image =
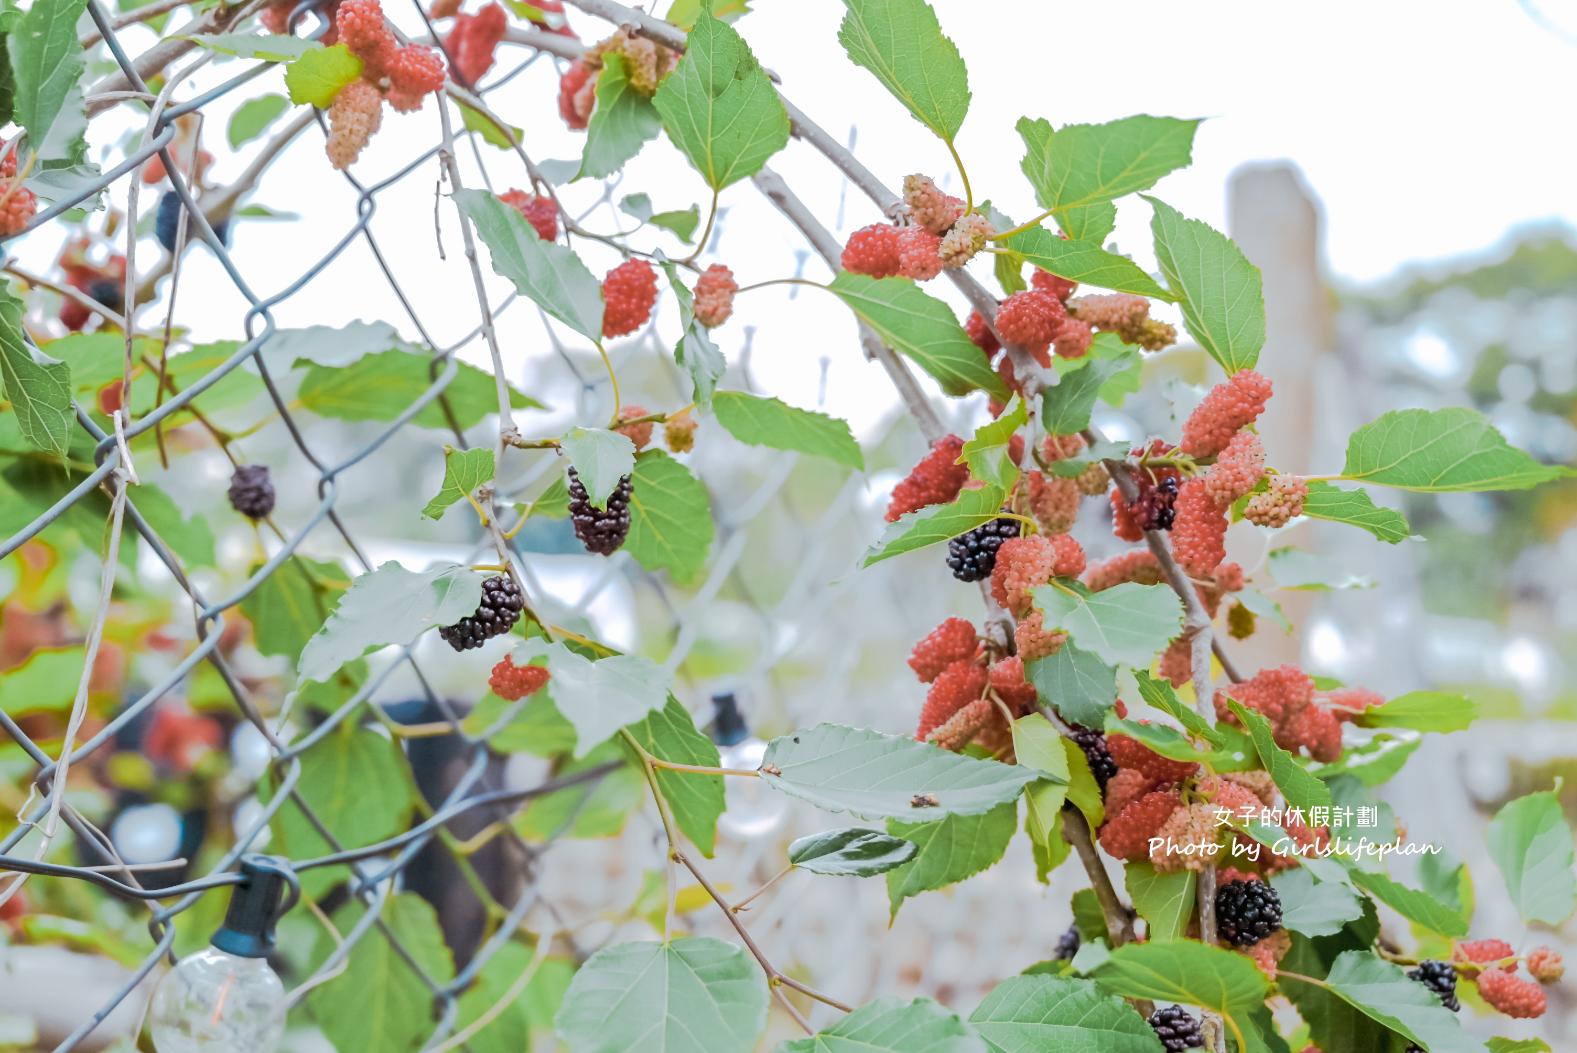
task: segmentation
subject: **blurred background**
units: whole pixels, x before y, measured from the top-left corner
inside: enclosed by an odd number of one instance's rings
[[[1047,4],[1026,0],[934,0],[971,69],[972,110],[959,144],[977,193],[1009,216],[1035,212],[1012,124],[1021,114],[1063,124],[1145,113],[1204,117],[1191,167],[1160,182],[1157,197],[1228,232],[1263,271],[1270,332],[1260,366],[1278,389],[1262,428],[1273,465],[1319,475],[1339,470],[1348,433],[1389,409],[1462,405],[1481,408],[1512,441],[1548,463],[1577,461],[1577,196],[1557,106],[1577,88],[1577,3],[1325,3],[1317,9],[1243,2]],[[687,462],[708,489],[718,528],[707,563],[691,582],[646,573],[625,555],[585,556],[563,520],[534,521],[525,532],[532,593],[555,621],[665,663],[698,724],[710,719],[713,694],[732,693],[759,738],[828,720],[910,733],[924,693],[903,663],[913,642],[949,614],[979,620],[979,592],[952,579],[935,552],[854,569],[879,530],[889,491],[925,448],[839,302],[814,289],[782,286],[741,294],[734,319],[715,335],[731,366],[725,383],[849,419],[866,453],[867,473],[741,444],[705,420]],[[1394,547],[1331,523],[1232,534],[1228,551],[1296,629],[1263,615],[1254,636],[1230,647],[1245,670],[1286,661],[1390,695],[1437,685],[1472,695],[1485,715],[1471,731],[1428,740],[1381,795],[1414,841],[1442,844],[1478,877],[1473,935],[1516,938],[1522,930],[1483,848],[1483,824],[1505,801],[1567,777],[1567,810],[1577,812],[1577,483],[1514,494],[1374,495],[1403,509],[1418,536]],[[1043,887],[1021,839],[998,866],[954,890],[922,894],[890,919],[883,884],[793,875],[757,901],[747,923],[778,966],[847,1001],[924,993],[967,1008],[997,979],[1049,956],[1083,876],[1069,863]],[[380,192],[372,225],[406,298],[389,289],[360,241],[274,310],[281,328],[376,322],[487,364],[454,220],[430,159]],[[763,0],[737,25],[792,99],[892,185],[919,171],[957,190],[946,152],[839,51],[836,0]],[[636,785],[601,790],[541,859],[541,901],[527,928],[556,930],[575,953],[645,932],[661,903],[660,832]],[[256,291],[281,291],[351,228],[357,192],[328,170],[315,127],[282,152],[234,228],[232,255]],[[340,479],[341,511],[373,562],[467,559],[478,549],[476,523],[457,511],[435,526],[417,515],[442,478],[441,432],[409,428]],[[512,381],[550,407],[521,415],[526,434],[547,436],[604,419],[612,403],[597,354],[519,300],[498,319]],[[728,263],[742,285],[788,276],[829,277],[789,225],[745,183],[727,191],[704,260]],[[219,596],[243,579],[263,540],[222,505],[230,464],[197,437],[171,470],[138,467],[212,527],[216,558],[196,579]],[[811,810],[742,798],[707,872],[741,895],[775,873],[790,839],[836,823]],[[501,54],[492,101],[538,161],[579,157],[580,141],[555,115],[556,62],[518,49]],[[706,205],[701,182],[661,140],[611,182],[562,191],[592,230],[628,230],[625,196],[645,192],[659,211]],[[1216,375],[1206,355],[1186,345],[1147,361],[1143,389],[1096,419],[1116,439],[1171,433]],[[299,525],[317,505],[316,479],[262,399],[237,396],[214,410],[279,484],[278,522]],[[688,385],[671,360],[678,322],[670,301],[647,330],[611,348],[626,400],[662,412],[688,402]],[[178,318],[192,342],[239,339],[246,305],[208,252],[187,255]],[[817,154],[794,142],[772,163],[840,238],[879,217]],[[364,184],[393,176],[439,136],[432,106],[416,116],[392,116],[355,169]],[[469,707],[503,644],[459,657],[432,638],[417,649],[436,689]],[[63,621],[91,607],[96,569],[59,527],[46,534]],[[142,554],[133,614],[169,637],[191,632],[165,571]],[[182,773],[194,793],[249,807],[234,785],[256,745],[234,740]],[[1565,986],[1540,1022],[1469,1021],[1476,1034],[1543,1035],[1559,1050],[1577,1040],[1577,996]],[[459,151],[467,185],[525,186],[517,158],[472,138]],[[291,690],[291,664],[238,639],[234,656],[260,698],[279,704]],[[209,181],[235,179],[256,147],[226,148],[220,133],[241,96],[209,108],[205,142],[218,156]],[[1111,246],[1154,270],[1147,205],[1124,200]],[[529,500],[560,471],[552,453],[510,453],[504,490]],[[382,425],[309,418],[308,440],[331,459],[346,456]],[[19,636],[22,591],[42,588],[21,556],[0,563],[5,642]],[[157,650],[127,643],[122,682],[143,689],[171,666]],[[68,238],[46,227],[15,248],[26,269],[46,274]],[[1093,558],[1117,551],[1103,503],[1089,501],[1077,533]],[[129,114],[96,121],[91,141],[104,158],[122,152],[137,126]],[[0,696],[11,713],[30,650],[0,650]],[[942,400],[944,418],[963,435],[987,419],[984,399]],[[138,920],[108,904],[95,924],[145,950]],[[200,672],[184,693],[193,714],[229,700]],[[302,549],[312,558],[346,564],[345,546],[321,530]],[[62,920],[80,904],[35,880],[28,893]],[[417,685],[403,668],[386,679],[374,701],[412,698]],[[0,988],[0,1021],[28,1016],[22,988]],[[650,226],[632,240],[679,256],[685,244]],[[524,753],[509,758],[510,778],[537,779],[545,762]],[[715,910],[682,915],[697,931],[725,935]],[[577,244],[596,274],[617,262],[606,248]],[[573,10],[569,24],[590,42],[607,30]],[[47,335],[54,306],[41,294],[31,324]],[[109,824],[126,809],[106,792],[96,811]],[[239,63],[217,63],[195,86],[235,73]],[[528,841],[545,828],[528,810],[518,826]],[[1572,931],[1527,936],[1573,948]],[[494,304],[507,302],[507,284],[489,275]],[[26,759],[0,750],[20,783]],[[1387,930],[1408,944],[1407,924],[1391,916]],[[304,1030],[294,1048],[324,1048]]]

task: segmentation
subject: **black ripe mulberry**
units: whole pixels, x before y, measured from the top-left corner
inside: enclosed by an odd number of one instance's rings
[[[1460,1010],[1460,1003],[1456,994],[1458,975],[1453,965],[1444,961],[1436,960],[1424,960],[1419,962],[1417,967],[1407,973],[1408,977],[1420,983],[1440,996],[1443,1006],[1454,1012]]]
[[[994,569],[998,550],[1004,542],[1020,535],[1020,525],[1016,519],[999,518],[950,540],[947,563],[956,579],[966,582],[975,582],[989,577]]]
[[[1076,921],[1059,938],[1054,947],[1053,958],[1057,960],[1071,960],[1079,950],[1081,945],[1081,935]]]
[[[1149,1024],[1156,1034],[1167,1053],[1179,1053],[1187,1049],[1204,1047],[1204,1039],[1200,1022],[1179,1006],[1173,1005],[1156,1010],[1148,1019]]]
[[[1254,944],[1282,928],[1282,906],[1278,893],[1268,884],[1258,881],[1232,881],[1218,888],[1215,905],[1218,931],[1222,940],[1237,946],[1244,947]]]
[[[1138,497],[1129,510],[1142,530],[1170,530],[1175,520],[1175,506],[1179,492],[1179,480],[1173,476],[1164,476],[1152,485],[1146,482],[1140,484]]]
[[[1098,730],[1075,725],[1069,737],[1082,749],[1092,774],[1103,791],[1111,778],[1117,774],[1118,766],[1108,750],[1105,734]]]
[[[452,625],[440,627],[439,636],[458,652],[479,647],[487,640],[507,633],[518,620],[524,607],[524,598],[519,587],[509,575],[496,575],[482,581],[482,593],[478,608],[472,615],[462,618]]]
[[[229,502],[236,511],[254,520],[262,519],[268,516],[275,507],[276,495],[267,465],[242,465],[235,469],[228,491]]]
[[[631,522],[629,510],[633,487],[630,475],[623,476],[607,500],[605,510],[594,507],[575,469],[571,466],[568,471],[569,508],[575,534],[588,551],[606,556],[610,555],[623,544],[628,534]]]

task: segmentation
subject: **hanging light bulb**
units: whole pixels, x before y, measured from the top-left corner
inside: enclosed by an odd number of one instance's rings
[[[161,981],[151,1001],[150,1028],[157,1053],[275,1053],[283,1037],[285,1021],[285,989],[265,958],[274,947],[274,921],[294,903],[297,888],[294,875],[281,860],[253,854],[241,860],[242,881],[233,889],[224,925],[213,935],[209,947],[183,959]],[[288,886],[292,898],[281,907],[281,894]]]
[[[725,832],[741,840],[764,836],[779,827],[786,816],[787,802],[784,797],[768,788],[760,778],[727,778],[725,782],[726,808],[718,823]],[[754,771],[763,763],[767,743],[751,734],[733,691],[713,695],[714,717],[709,733],[719,748],[721,767]]]

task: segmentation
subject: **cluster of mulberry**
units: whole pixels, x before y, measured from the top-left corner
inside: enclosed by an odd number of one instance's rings
[[[1547,996],[1540,985],[1558,983],[1565,973],[1561,953],[1548,946],[1537,947],[1521,959],[1508,942],[1498,939],[1482,939],[1459,943],[1453,948],[1452,963],[1424,962],[1409,975],[1439,993],[1448,1008],[1455,1009],[1455,981],[1459,974],[1469,976],[1485,1002],[1503,1014],[1514,1018],[1530,1019],[1542,1016],[1547,1008]],[[1525,967],[1529,978],[1517,974],[1519,964]],[[1448,972],[1450,981],[1450,999],[1444,989]]]
[[[1068,301],[1067,306],[1069,314],[1087,327],[1117,335],[1122,341],[1153,352],[1162,350],[1176,342],[1176,331],[1173,326],[1151,318],[1149,301],[1143,297],[1124,293],[1085,295]]]
[[[1031,590],[1057,577],[1068,578],[1077,577],[1085,568],[1085,557],[1082,547],[1071,535],[1057,534],[1014,538],[1004,543],[998,551],[996,563],[991,575],[993,597],[998,604],[1018,617],[1024,617],[1032,607]]]
[[[442,90],[446,73],[443,58],[436,49],[420,44],[399,44],[386,21],[379,0],[342,0],[334,12],[336,36],[363,62],[362,78],[340,89],[329,109],[330,130],[325,150],[335,168],[343,170],[353,163],[380,127],[384,100],[398,112],[413,112],[420,108],[426,95]]]
[[[1011,728],[1003,716],[1003,706],[1015,717],[1033,710],[1037,699],[1036,689],[1027,682],[1022,659],[1011,655],[987,666],[987,653],[972,624],[962,618],[949,618],[916,643],[907,662],[920,681],[930,685],[915,731],[915,738],[955,751],[973,741],[997,754],[1011,748]]]
[[[1304,751],[1316,761],[1331,762],[1339,758],[1342,750],[1341,723],[1362,711],[1351,704],[1330,703],[1329,697],[1317,700],[1314,681],[1294,665],[1284,665],[1258,671],[1253,678],[1217,691],[1214,703],[1218,719],[1235,724],[1238,720],[1229,708],[1228,699],[1236,700],[1246,708],[1258,712],[1268,720],[1277,745],[1292,752]]]
[[[126,261],[124,255],[112,254],[103,263],[95,262],[89,258],[91,243],[86,237],[70,243],[62,252],[58,262],[67,284],[107,308],[118,313],[123,310],[126,275]],[[64,326],[72,332],[81,331],[96,314],[74,298],[66,297],[61,304],[59,316]]]
[[[604,337],[615,337],[627,335],[644,325],[650,317],[657,298],[657,285],[655,273],[649,263],[641,259],[630,259],[610,270],[603,280],[602,291],[604,302],[603,333]]]
[[[953,502],[970,476],[967,465],[957,463],[962,454],[963,440],[956,435],[949,435],[935,442],[930,453],[915,465],[908,475],[895,486],[886,514],[887,522],[895,522],[903,515],[934,504]]]
[[[499,196],[501,201],[511,206],[524,217],[542,241],[553,242],[558,236],[558,205],[551,196],[534,194],[520,189],[512,189]]]
[[[14,147],[5,153],[4,159],[0,163],[0,237],[12,237],[22,232],[37,212],[37,198],[33,191],[26,188],[17,177],[17,165],[16,150]]]
[[[440,627],[439,636],[457,652],[479,647],[487,640],[507,633],[518,620],[524,608],[524,597],[514,579],[506,574],[486,578],[482,583],[482,594],[477,611],[451,625]]]
[[[677,52],[621,28],[611,36],[588,49],[583,56],[570,64],[561,76],[558,102],[561,116],[571,130],[585,130],[596,104],[596,83],[608,55],[618,55],[623,61],[628,85],[632,90],[648,97],[654,95],[661,82],[677,65],[680,57]]]

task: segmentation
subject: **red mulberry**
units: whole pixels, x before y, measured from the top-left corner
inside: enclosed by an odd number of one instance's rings
[[[343,0],[333,13],[338,39],[364,63],[364,74],[374,79],[382,75],[387,64],[393,58],[398,47],[397,40],[386,22],[379,0]]]
[[[1050,366],[1049,348],[1066,316],[1061,303],[1051,294],[1033,289],[1013,294],[1002,302],[996,317],[996,330],[1006,342],[1021,346],[1032,353],[1043,366]]]
[[[1049,463],[1067,459],[1076,456],[1086,448],[1086,443],[1082,436],[1077,434],[1049,435],[1044,439],[1041,449],[1043,459]]]
[[[501,200],[517,210],[529,223],[541,240],[552,242],[558,237],[558,206],[550,196],[531,194],[521,189],[513,189],[499,196]]]
[[[1043,532],[1048,535],[1064,534],[1071,530],[1077,517],[1081,493],[1073,479],[1053,476],[1047,477],[1038,472],[1029,472],[1026,477],[1026,491],[1030,509]]]
[[[1141,771],[1149,778],[1158,783],[1182,781],[1199,770],[1198,763],[1172,760],[1155,752],[1128,735],[1108,734],[1107,739],[1107,749],[1120,769],[1131,769]]]
[[[925,741],[931,732],[945,723],[964,707],[982,697],[988,684],[988,675],[986,669],[969,661],[958,661],[947,667],[933,682],[922,709],[915,736],[917,740]]]
[[[649,263],[640,259],[631,259],[617,266],[606,275],[602,288],[605,305],[602,334],[606,337],[623,336],[635,331],[649,319],[656,301],[657,291],[655,274]]]
[[[1285,734],[1278,737],[1278,743],[1287,749],[1295,751],[1299,746],[1306,749],[1310,757],[1321,762],[1333,762],[1340,758],[1342,747],[1342,735],[1340,723],[1330,711],[1318,705],[1309,705],[1292,721]]]
[[[1314,696],[1314,681],[1295,665],[1285,664],[1280,666],[1260,670],[1250,679],[1216,692],[1215,708],[1218,719],[1232,723],[1238,722],[1227,704],[1228,697],[1239,701],[1245,708],[1259,712],[1269,720],[1273,727],[1284,725],[1299,715],[1312,703]]]
[[[1085,584],[1092,591],[1103,591],[1116,585],[1129,582],[1151,585],[1159,583],[1162,579],[1159,563],[1154,555],[1145,548],[1117,555],[1090,567],[1084,577]]]
[[[1005,658],[991,666],[988,675],[989,685],[1015,715],[1021,715],[1033,708],[1037,700],[1036,688],[1026,680],[1024,666],[1019,656]]]
[[[1049,539],[1041,534],[1011,539],[1004,543],[999,550],[991,578],[993,595],[997,603],[1018,617],[1024,616],[1032,607],[1031,589],[1047,583],[1053,577],[1057,559],[1057,552]]]
[[[1059,325],[1053,337],[1053,350],[1058,357],[1070,360],[1078,359],[1084,357],[1092,346],[1093,334],[1088,324],[1076,318],[1067,317]]]
[[[1110,776],[1106,784],[1104,802],[1107,815],[1118,816],[1125,808],[1156,788],[1158,784],[1144,773],[1135,769],[1119,769]]]
[[[614,429],[631,440],[637,451],[645,449],[652,437],[654,422],[647,420],[636,423],[622,423]],[[636,421],[640,418],[650,416],[649,410],[639,404],[625,404],[620,409],[618,416],[620,422]]]
[[[561,76],[558,101],[560,115],[571,130],[586,130],[595,102],[595,87],[596,77],[592,68],[583,60],[577,60],[570,64]]]
[[[37,199],[35,193],[16,182],[9,182],[0,189],[0,237],[11,237],[21,233],[27,226],[37,212]]]
[[[980,313],[976,311],[972,311],[965,323],[965,331],[971,341],[982,350],[988,359],[993,358],[1001,346],[995,334]]]
[[[1213,388],[1185,422],[1182,433],[1181,448],[1192,457],[1212,457],[1221,452],[1239,430],[1255,422],[1264,410],[1273,390],[1271,382],[1255,370],[1242,370]]]
[[[908,476],[896,485],[886,515],[887,522],[894,522],[905,514],[931,505],[952,502],[969,478],[968,466],[956,463],[962,454],[963,439],[950,435],[936,442],[928,455],[915,465]]]
[[[1335,719],[1346,722],[1354,720],[1369,708],[1383,704],[1385,700],[1379,693],[1362,687],[1350,687],[1332,691],[1325,697]]]
[[[1175,507],[1176,514],[1172,530],[1173,553],[1181,567],[1193,578],[1209,578],[1225,557],[1225,536],[1228,526],[1225,509],[1214,501],[1206,490],[1204,480],[1196,477],[1185,482],[1180,488]]]
[[[1060,630],[1045,630],[1043,612],[1032,610],[1018,621],[1014,631],[1015,647],[1021,660],[1028,662],[1052,656],[1058,652],[1066,641],[1068,635]]]
[[[399,112],[413,112],[420,108],[426,95],[442,90],[445,78],[445,67],[441,55],[435,48],[414,44],[408,44],[399,48],[388,62],[387,75],[391,84],[387,97],[391,106]]]
[[[841,266],[848,272],[876,278],[893,277],[901,272],[899,228],[888,224],[873,224],[855,231],[851,234],[841,256]]]
[[[730,269],[722,264],[712,264],[698,277],[694,290],[694,316],[706,328],[715,328],[722,325],[732,314],[734,297],[739,288]]]
[[[1158,662],[1158,673],[1175,687],[1181,687],[1192,679],[1192,643],[1180,637],[1171,641]]]
[[[489,3],[474,15],[458,14],[447,41],[448,49],[458,75],[466,84],[475,85],[494,64],[495,50],[507,31],[507,17],[499,3]]]
[[[1256,434],[1244,431],[1234,435],[1204,476],[1206,490],[1218,504],[1229,505],[1252,490],[1258,483],[1264,472],[1265,456],[1263,445]]]
[[[1181,806],[1180,796],[1176,790],[1152,791],[1126,807],[1116,817],[1109,817],[1101,827],[1099,839],[1102,848],[1114,858],[1131,861],[1147,858],[1149,854],[1149,841]]]
[[[930,177],[920,174],[906,176],[903,183],[903,196],[916,223],[922,228],[939,237],[947,232],[963,214],[965,202],[941,191]]]
[[[1517,1019],[1533,1019],[1543,1015],[1548,1007],[1545,993],[1539,985],[1508,972],[1491,970],[1480,974],[1476,980],[1479,992],[1484,1001],[1503,1014]]]
[[[1244,518],[1257,525],[1272,528],[1282,527],[1303,512],[1308,489],[1306,481],[1299,476],[1277,475],[1270,479],[1267,489],[1250,497],[1244,508]]]
[[[957,662],[972,659],[978,649],[978,638],[974,626],[964,618],[950,617],[916,643],[907,662],[922,682],[931,683],[948,667]]]
[[[1033,288],[1051,294],[1060,302],[1065,302],[1073,293],[1077,287],[1077,283],[1073,281],[1041,269],[1037,267],[1032,271],[1031,282]]]
[[[921,227],[902,228],[897,238],[899,274],[918,282],[929,281],[941,272],[943,264],[940,254],[940,238]]]
[[[515,701],[539,691],[550,680],[550,673],[546,667],[533,665],[515,666],[510,656],[506,656],[493,667],[489,680],[489,686],[493,693],[508,701]]]
[[[1461,963],[1469,963],[1484,966],[1496,965],[1503,970],[1514,970],[1516,954],[1511,945],[1504,940],[1493,938],[1458,943],[1453,949],[1452,959]]]

